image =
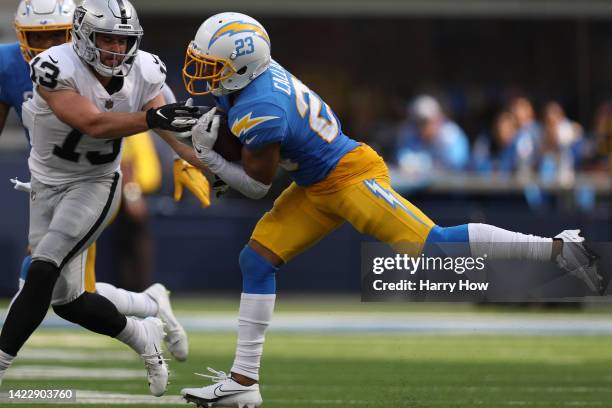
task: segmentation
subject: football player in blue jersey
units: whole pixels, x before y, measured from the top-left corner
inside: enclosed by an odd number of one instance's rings
[[[347,221],[360,231],[414,255],[419,255],[426,245],[462,241],[469,255],[480,256],[485,253],[494,258],[519,258],[545,261],[556,260],[561,267],[583,279],[594,290],[600,290],[602,280],[578,230],[564,231],[552,239],[513,232],[485,224],[468,224],[450,227],[438,226],[416,207],[392,189],[386,164],[371,148],[350,138],[342,132],[339,120],[322,98],[270,57],[270,37],[263,26],[251,17],[237,13],[222,13],[205,20],[187,50],[183,74],[187,90],[193,95],[211,93],[216,99],[217,109],[226,113],[230,130],[242,143],[242,165],[229,162],[213,150],[220,122],[214,109],[202,116],[191,132],[195,154],[204,165],[231,187],[254,199],[263,197],[268,191],[279,166],[286,169],[293,181],[257,224],[249,242],[240,253],[239,263],[243,278],[236,353],[230,375],[210,369],[215,384],[199,388],[182,389],[181,394],[188,400],[202,406],[259,407],[262,402],[258,384],[260,363],[266,329],[271,319],[276,296],[275,275],[279,267]]]
[[[18,7],[15,18],[15,26],[18,42],[0,45],[0,133],[2,132],[8,113],[12,107],[21,121],[21,111],[23,102],[32,96],[33,87],[28,63],[38,54],[53,46],[60,45],[71,40],[72,21],[75,8],[74,0],[22,0]],[[188,353],[188,343],[186,333],[173,314],[168,297],[168,292],[163,285],[156,283],[143,292],[133,292],[124,290],[107,283],[96,282],[95,270],[96,246],[94,242],[84,254],[85,282],[85,291],[90,292],[97,292],[111,301],[121,314],[143,318],[159,315],[166,324],[166,341],[169,350],[178,361],[186,360]],[[208,201],[207,186],[191,186],[189,180],[206,181],[199,171],[181,159],[175,162],[175,183],[182,189],[182,185],[194,192],[203,203]],[[20,289],[24,282],[32,260],[28,255],[23,261],[20,276]],[[30,184],[13,180],[16,189],[29,192]],[[175,102],[174,96],[168,87],[164,87],[163,91],[165,99]]]

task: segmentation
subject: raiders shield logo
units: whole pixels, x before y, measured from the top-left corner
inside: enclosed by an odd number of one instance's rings
[[[114,103],[112,99],[110,99],[105,102],[105,108],[108,110],[112,109],[114,105]]]
[[[76,8],[74,12],[73,19],[74,23],[79,25],[81,24],[86,13],[86,9],[85,9],[81,6],[80,6]]]

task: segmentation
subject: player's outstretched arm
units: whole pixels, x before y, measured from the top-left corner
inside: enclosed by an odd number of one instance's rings
[[[88,99],[80,95],[75,90],[65,90],[51,91],[39,86],[38,92],[58,118],[63,122],[91,137],[95,138],[114,139],[148,130],[145,112],[128,113],[116,112],[102,112]]]
[[[39,86],[38,92],[60,120],[87,135],[94,138],[109,139],[114,139],[141,132],[151,129],[164,129],[179,132],[191,129],[201,115],[197,107],[191,107],[180,104],[173,104],[151,107],[147,111],[130,113],[116,112],[102,112],[88,99],[80,95],[74,90],[65,90],[51,91]]]

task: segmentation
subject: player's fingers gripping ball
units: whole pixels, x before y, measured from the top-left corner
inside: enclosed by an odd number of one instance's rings
[[[208,181],[201,171],[184,160],[180,159],[175,159],[173,168],[175,188],[174,193],[174,197],[175,201],[180,201],[183,195],[184,188],[192,192],[194,195],[200,202],[203,208],[210,207],[210,187]]]
[[[196,125],[192,129],[192,139],[197,158],[200,158],[212,149],[217,139],[220,122],[220,116],[216,115],[216,108],[213,108],[205,114],[200,117]]]

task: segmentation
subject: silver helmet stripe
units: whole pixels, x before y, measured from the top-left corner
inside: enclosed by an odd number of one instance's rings
[[[116,0],[118,5],[120,9],[121,17],[121,23],[123,24],[128,24],[127,17],[128,19],[125,6],[123,2],[123,0]]]

